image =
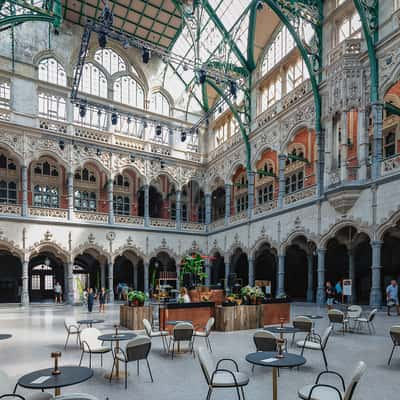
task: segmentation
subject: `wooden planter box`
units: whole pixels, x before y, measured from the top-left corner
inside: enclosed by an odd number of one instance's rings
[[[151,323],[152,319],[152,311],[150,307],[144,306],[140,307],[136,307],[125,305],[120,305],[120,325],[127,328],[131,330],[143,330],[144,328],[143,323],[143,319],[148,319]]]
[[[245,330],[261,328],[263,327],[264,311],[264,305],[242,305],[238,306],[229,306],[231,307],[218,306],[215,308],[216,320],[216,331],[226,331]]]

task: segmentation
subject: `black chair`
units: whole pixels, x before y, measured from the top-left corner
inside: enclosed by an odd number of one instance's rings
[[[151,347],[151,339],[146,336],[137,336],[132,340],[128,342],[126,346],[125,351],[119,347],[114,348],[114,360],[109,380],[111,381],[114,369],[116,365],[116,360],[123,362],[125,366],[125,389],[127,389],[127,377],[128,373],[127,368],[129,362],[137,361],[137,374],[139,377],[139,360],[146,360],[146,362],[151,380],[151,382],[154,382],[149,362],[148,357]]]
[[[388,362],[388,365],[390,365],[394,351],[396,346],[400,346],[400,325],[395,325],[390,328],[390,335],[393,342],[393,345]]]

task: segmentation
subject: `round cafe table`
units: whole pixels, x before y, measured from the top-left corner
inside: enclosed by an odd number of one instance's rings
[[[286,368],[297,367],[302,365],[306,363],[306,359],[302,356],[295,354],[291,353],[283,352],[283,358],[277,358],[278,352],[254,352],[256,353],[251,353],[246,356],[246,361],[254,365],[272,368],[272,380],[273,400],[278,400],[277,374],[278,368]]]
[[[94,324],[102,323],[105,321],[101,319],[81,319],[83,320],[78,320],[77,323],[81,325],[85,325],[85,323],[88,327],[92,328],[93,323]]]
[[[0,340],[5,340],[10,338],[13,336],[10,334],[0,334]]]
[[[112,343],[116,342],[115,343],[115,349],[117,349],[121,346],[119,346],[120,341],[124,341],[134,339],[137,335],[138,334],[131,333],[127,332],[129,333],[121,333],[115,334],[115,333],[99,335],[98,340],[104,341],[108,341]],[[120,379],[125,377],[125,373],[120,371],[119,366],[119,362],[118,358],[116,358],[115,363],[115,373],[111,374],[107,374],[106,373],[105,378],[109,379],[112,378]]]
[[[192,323],[192,321],[188,320],[167,320],[166,322],[165,320],[165,325],[175,326],[179,323]]]
[[[50,368],[34,371],[23,376],[18,380],[13,392],[15,393],[18,385],[19,386],[30,389],[39,389],[43,390],[50,389],[55,389],[55,395],[59,395],[61,392],[61,388],[77,384],[85,381],[89,379],[93,376],[93,370],[87,367],[69,366],[63,366],[58,368],[62,372],[57,375],[53,375],[52,373],[54,369]]]
[[[321,319],[325,318],[323,316],[319,315],[303,315],[306,317],[313,320]]]
[[[273,326],[271,327],[267,327],[263,329],[266,330],[272,333],[287,334],[291,334],[300,332],[301,330],[292,326],[282,326],[284,327],[277,326]]]

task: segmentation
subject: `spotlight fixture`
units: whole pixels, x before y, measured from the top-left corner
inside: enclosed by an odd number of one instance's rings
[[[124,49],[128,49],[129,47],[129,41],[128,40],[124,40],[123,43],[123,47]]]
[[[160,168],[163,169],[164,169],[165,165],[165,161],[164,160],[160,160]]]
[[[59,148],[62,150],[64,150],[65,146],[65,142],[62,140],[60,140],[59,143]]]
[[[143,128],[146,129],[148,125],[146,121],[143,121]]]
[[[135,161],[135,154],[131,154],[130,156],[130,160],[133,164]]]
[[[235,100],[237,97],[237,85],[235,81],[231,80],[229,82],[229,87],[231,95],[234,97]]]
[[[98,147],[96,151],[97,156],[101,156],[102,153],[100,149]]]
[[[79,114],[81,118],[84,118],[86,115],[86,108],[85,104],[80,104],[79,107]]]
[[[150,50],[144,47],[142,49],[142,61],[144,64],[148,64],[148,63],[150,59]]]
[[[159,136],[162,134],[162,129],[161,125],[157,125],[155,129],[155,133],[158,137]]]
[[[100,48],[104,49],[107,45],[107,36],[105,32],[102,31],[98,33],[98,43]]]
[[[185,142],[185,141],[187,137],[187,135],[185,131],[182,131],[181,134],[181,142]]]
[[[264,7],[262,1],[260,1],[258,2],[256,7],[258,11],[261,11]]]
[[[102,113],[103,112],[99,109],[97,112],[97,115],[100,117]]]
[[[183,63],[183,67],[182,65],[183,71],[188,71],[188,65],[185,63]]]
[[[204,84],[206,80],[207,74],[205,73],[207,72],[202,69],[200,69],[198,73],[198,77],[199,81],[200,84]]]
[[[129,115],[127,118],[127,124],[129,125],[131,122],[131,118]]]
[[[113,112],[111,115],[111,124],[113,125],[117,125],[118,121],[118,116],[116,112]]]

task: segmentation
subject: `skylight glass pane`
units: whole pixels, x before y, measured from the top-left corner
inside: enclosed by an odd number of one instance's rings
[[[218,16],[228,31],[232,28],[239,17],[243,12],[250,2],[245,0],[223,0],[219,6],[216,10]],[[216,3],[215,2],[210,3]]]
[[[236,35],[235,33],[236,38],[235,42],[242,54],[246,54],[247,50],[248,29],[249,25],[249,14],[247,14],[243,19],[240,24],[240,26],[236,29]]]

